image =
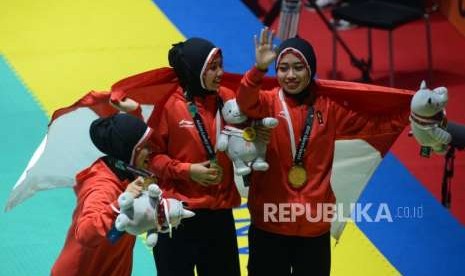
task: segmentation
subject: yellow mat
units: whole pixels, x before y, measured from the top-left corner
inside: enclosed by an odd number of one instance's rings
[[[180,41],[184,39],[178,30],[171,24],[160,10],[150,0],[126,1],[120,0],[74,1],[69,0],[51,1],[3,0],[0,5],[0,50],[25,83],[34,94],[49,115],[53,110],[73,102],[90,89],[103,90],[108,89],[113,82],[125,76],[153,68],[167,65],[167,51],[172,43]]]

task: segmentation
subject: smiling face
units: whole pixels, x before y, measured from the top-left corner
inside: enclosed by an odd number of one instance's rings
[[[223,67],[223,62],[222,57],[221,55],[217,55],[207,66],[204,72],[203,77],[203,82],[205,85],[205,89],[212,91],[216,91],[219,89],[221,80],[224,72]]]
[[[149,170],[149,164],[152,157],[153,149],[155,148],[151,139],[147,138],[138,145],[137,146],[134,150],[134,156],[133,165],[137,167],[136,168],[140,169]],[[156,183],[156,178],[148,177],[144,177],[144,183],[143,185],[144,189],[147,189],[148,185],[152,183]]]
[[[310,81],[310,77],[311,73],[307,68],[304,62],[300,59],[293,53],[288,53],[279,59],[279,63],[277,67],[277,80],[280,85],[287,93],[292,94],[298,94],[304,90],[308,85]]]

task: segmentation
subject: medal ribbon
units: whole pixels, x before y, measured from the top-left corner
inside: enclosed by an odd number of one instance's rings
[[[216,156],[214,148],[211,142],[209,137],[202,119],[198,111],[198,109],[193,100],[189,100],[187,96],[188,102],[188,110],[192,117],[197,130],[207,154],[208,159],[212,161],[216,161]],[[218,107],[215,120],[216,124],[216,135],[217,141],[220,134],[221,123],[220,110],[220,104]]]
[[[314,110],[313,105],[309,107],[307,114],[304,128],[301,135],[299,144],[296,151],[295,139],[293,127],[289,111],[286,103],[284,99],[282,88],[279,92],[279,96],[284,113],[286,121],[288,126],[288,130],[290,138],[292,155],[295,164],[302,164],[307,144],[309,142],[312,129],[314,114]]]
[[[240,129],[230,126],[226,125],[228,126],[223,127],[225,128],[220,132],[222,133],[229,136],[243,137],[244,130]]]

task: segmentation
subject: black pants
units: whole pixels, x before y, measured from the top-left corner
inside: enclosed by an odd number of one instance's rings
[[[217,276],[219,275],[236,276],[240,275],[240,271],[238,250],[234,220],[231,210],[200,210],[196,209],[194,217],[183,220],[181,224],[178,228],[173,230],[172,238],[167,234],[159,234],[158,241],[153,250],[158,276],[194,276],[194,267],[196,267],[198,276]]]
[[[308,237],[288,236],[271,233],[258,229],[251,225],[249,229],[249,259],[248,268],[249,276],[266,276],[270,275],[283,276],[314,276],[325,276],[330,274],[331,253],[330,250],[330,236],[329,232],[319,237]]]

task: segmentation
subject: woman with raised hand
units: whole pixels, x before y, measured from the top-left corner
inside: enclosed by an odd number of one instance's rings
[[[251,216],[251,225],[249,231],[249,260],[248,267],[249,275],[329,275],[331,259],[330,244],[330,221],[324,219],[325,213],[318,217],[324,206],[334,204],[335,198],[330,182],[336,140],[364,139],[382,154],[386,153],[390,145],[408,124],[409,104],[412,93],[407,91],[355,83],[315,80],[317,64],[313,47],[302,38],[291,38],[282,42],[278,49],[273,49],[273,33],[264,27],[259,38],[255,37],[255,49],[256,55],[255,66],[244,75],[237,96],[238,103],[242,111],[251,118],[260,118],[269,116],[278,118],[279,124],[272,132],[271,139],[267,149],[267,161],[271,167],[265,172],[253,172],[249,193],[248,205]],[[389,100],[382,104],[388,112],[380,110],[370,113],[360,112],[364,109],[370,109],[363,105],[376,95],[388,95]],[[268,67],[275,60],[276,78],[279,85],[270,90],[260,90]]]

